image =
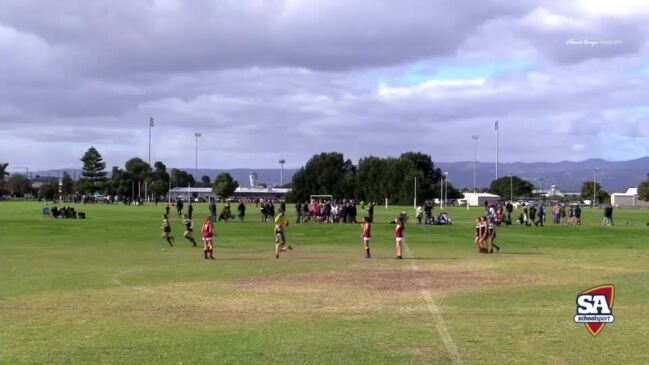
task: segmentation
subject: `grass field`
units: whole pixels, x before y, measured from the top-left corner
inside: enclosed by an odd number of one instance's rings
[[[260,223],[258,211],[249,205],[247,223],[220,223],[216,224],[215,261],[203,260],[202,251],[183,240],[181,223],[174,216],[173,229],[177,244],[171,249],[160,237],[160,218],[163,206],[76,206],[90,217],[85,220],[41,220],[39,203],[0,203],[0,364],[62,363],[137,364],[263,364],[403,364],[648,364],[649,308],[649,210],[617,210],[615,227],[600,227],[601,211],[585,210],[583,226],[510,227],[498,229],[501,254],[479,255],[473,243],[473,219],[481,210],[451,209],[454,226],[418,227],[410,223],[405,230],[407,243],[404,260],[394,260],[393,225],[387,224],[402,208],[377,208],[372,243],[373,260],[364,260],[359,225],[291,224],[287,229],[287,241],[296,249],[275,260],[271,223]],[[606,282],[617,285],[614,307],[615,323],[607,325],[599,336],[593,338],[582,325],[574,323],[575,297],[581,291]],[[207,213],[206,205],[196,205],[195,214],[200,221]]]

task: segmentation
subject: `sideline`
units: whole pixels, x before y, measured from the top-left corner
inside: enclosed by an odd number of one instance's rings
[[[422,288],[421,293],[426,302],[428,311],[432,315],[434,322],[439,334],[441,337],[445,347],[451,358],[452,364],[459,365],[463,364],[462,360],[456,346],[449,333],[448,329],[439,309],[429,291]],[[413,258],[410,260],[411,269],[414,271],[420,271],[413,254],[406,242],[404,242],[403,247],[410,258]]]

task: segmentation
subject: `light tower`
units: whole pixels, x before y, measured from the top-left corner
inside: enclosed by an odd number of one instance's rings
[[[279,161],[280,167],[281,165],[280,176],[280,186],[283,186],[283,167],[286,161],[284,159],[280,159]]]
[[[474,142],[474,155],[473,174],[473,192],[476,193],[476,173],[477,153],[477,141],[479,137],[478,135],[473,135],[472,138]]]
[[[253,188],[257,186],[257,173],[253,171],[252,170],[249,174],[250,187]]]
[[[202,133],[198,132],[196,132],[194,133],[195,139],[195,171],[194,178],[196,182],[198,179],[197,167],[198,165],[198,138],[202,136]]]

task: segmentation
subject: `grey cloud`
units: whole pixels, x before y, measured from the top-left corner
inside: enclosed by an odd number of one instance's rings
[[[531,2],[504,6],[497,3],[451,2],[310,2],[293,8],[293,2],[183,2],[24,2],[7,2],[0,10],[0,51],[15,49],[14,56],[0,64],[0,81],[11,87],[0,88],[0,131],[10,139],[0,153],[22,164],[52,164],[60,157],[59,166],[75,166],[86,147],[95,143],[110,164],[123,165],[124,159],[146,153],[148,117],[154,116],[154,160],[162,159],[170,166],[192,166],[194,131],[203,132],[199,144],[205,167],[275,166],[278,157],[285,157],[296,167],[314,152],[340,150],[354,160],[368,154],[393,155],[409,150],[422,150],[443,161],[472,159],[470,134],[481,134],[480,154],[487,157],[493,149],[493,120],[502,120],[505,159],[523,161],[599,157],[607,151],[622,154],[649,153],[648,148],[636,147],[649,138],[642,127],[647,115],[636,108],[646,104],[647,77],[639,74],[648,53],[641,36],[644,26],[638,17],[583,19],[583,26],[544,29],[525,19],[539,7]],[[443,86],[401,97],[380,96],[378,86],[382,75],[407,75],[411,63],[423,59],[465,64],[513,60],[526,60],[530,65],[523,71],[488,76],[482,87]],[[580,49],[567,47],[565,38],[601,35],[624,38],[623,48]],[[549,7],[553,13],[580,19],[574,12]],[[30,141],[34,144],[21,155],[14,152]],[[70,144],[65,153],[59,152],[63,143]]]
[[[356,2],[339,2],[317,1],[301,4],[287,1],[261,2],[247,1],[229,2],[193,1],[190,6],[163,6],[170,3],[138,2],[25,2],[7,3],[0,13],[0,21],[22,31],[38,36],[49,44],[69,49],[69,53],[57,61],[78,72],[105,75],[141,72],[170,72],[281,65],[326,70],[334,70],[397,64],[435,55],[449,54],[477,26],[489,18],[523,12],[527,5],[501,5],[494,1],[483,2],[479,7],[470,1]],[[50,14],[46,17],[29,16],[35,12]]]

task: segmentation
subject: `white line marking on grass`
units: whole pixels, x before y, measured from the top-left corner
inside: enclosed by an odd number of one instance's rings
[[[432,315],[434,322],[439,334],[441,337],[445,347],[451,358],[452,363],[458,365],[463,364],[462,360],[456,346],[449,333],[448,329],[439,309],[429,291],[423,288],[421,291],[423,297],[426,302],[428,311]],[[419,268],[408,245],[404,241],[403,247],[410,258],[411,267],[413,271],[419,271]]]
[[[146,293],[153,293],[154,291],[143,287],[125,284],[121,281],[121,277],[136,271],[138,270],[125,270],[117,273],[112,276],[112,282],[117,285],[119,286]]]

